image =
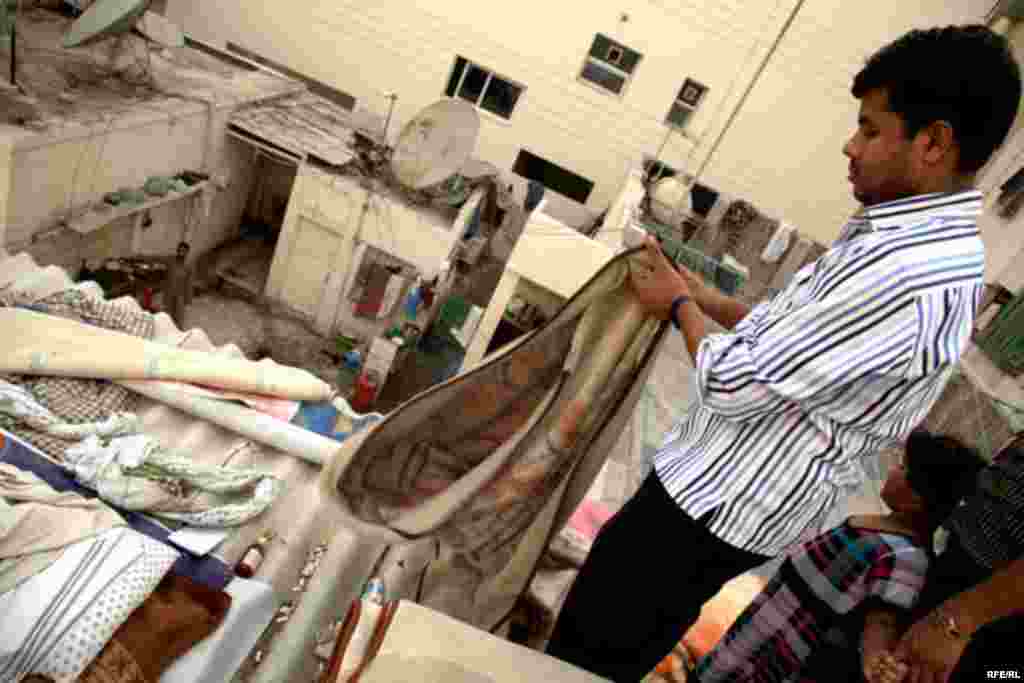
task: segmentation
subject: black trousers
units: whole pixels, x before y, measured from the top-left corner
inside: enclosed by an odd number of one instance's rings
[[[708,531],[706,524],[712,513],[696,521],[681,510],[652,471],[635,496],[603,527],[566,599],[547,648],[548,654],[619,683],[637,683],[667,655],[699,616],[702,605],[716,594],[724,583],[770,559],[735,548]]]

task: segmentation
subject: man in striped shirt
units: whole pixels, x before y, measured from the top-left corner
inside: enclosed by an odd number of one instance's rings
[[[752,309],[717,292],[686,271],[677,272],[649,239],[650,271],[632,279],[638,297],[651,314],[670,320],[681,330],[695,365],[697,402],[668,435],[655,458],[655,470],[638,492],[603,529],[566,600],[547,652],[615,681],[640,681],[680,639],[722,584],[817,531],[831,507],[865,480],[864,461],[886,446],[903,440],[937,400],[968,341],[983,286],[984,250],[975,221],[982,210],[982,195],[972,188],[974,176],[1010,131],[1021,94],[1020,72],[1006,41],[980,25],[911,32],[875,54],[855,79],[851,93],[861,102],[857,129],[845,147],[854,195],[864,207],[845,227],[829,252],[797,273],[783,291]],[[708,335],[705,314],[730,331]]]

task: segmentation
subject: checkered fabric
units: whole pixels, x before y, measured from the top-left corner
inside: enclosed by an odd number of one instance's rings
[[[29,390],[38,402],[67,424],[76,424],[100,422],[117,413],[132,412],[135,400],[134,394],[124,387],[102,380],[22,375],[13,375],[5,378]],[[40,299],[27,292],[12,290],[0,291],[0,306],[25,308],[36,312],[81,322],[151,340],[155,330],[155,321],[152,315],[136,308],[92,297],[78,290],[68,289]],[[22,424],[14,424],[5,419],[4,427],[15,433],[52,457],[60,460],[69,442]]]
[[[801,671],[812,653],[825,644],[843,642],[848,636],[839,628],[842,618],[872,598],[905,610],[913,604],[924,584],[929,559],[924,549],[903,536],[856,528],[844,524],[807,543],[788,557],[766,587],[738,618],[714,649],[698,662],[695,675],[702,683],[734,681],[782,682],[802,680]]]

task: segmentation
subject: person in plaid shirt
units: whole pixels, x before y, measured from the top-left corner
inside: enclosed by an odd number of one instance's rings
[[[898,637],[896,615],[913,607],[924,585],[930,556],[930,538],[941,522],[948,517],[986,463],[977,454],[951,438],[914,431],[907,442],[905,463],[892,466],[881,495],[892,511],[889,515],[855,517],[791,551],[767,586],[743,612],[715,648],[697,663],[695,674],[700,683],[720,683],[746,681],[769,682],[819,680],[814,671],[830,664],[820,656],[836,647],[852,647],[862,629],[867,628],[882,649],[895,648]],[[864,625],[869,609],[872,623]]]

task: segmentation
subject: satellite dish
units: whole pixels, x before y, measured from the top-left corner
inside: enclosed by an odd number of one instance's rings
[[[76,47],[131,30],[150,4],[150,0],[96,0],[72,25],[63,38],[62,45],[67,48]]]
[[[425,108],[403,127],[391,159],[391,166],[394,176],[405,186],[416,189],[424,188],[444,181],[464,166],[475,148],[480,126],[479,115],[474,106],[462,100],[454,99],[444,99]]]

